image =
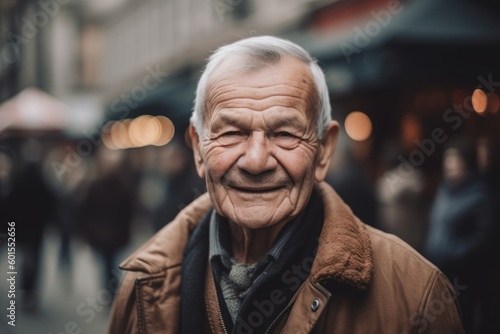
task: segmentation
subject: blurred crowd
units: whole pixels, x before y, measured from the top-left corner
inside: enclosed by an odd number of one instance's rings
[[[24,254],[20,270],[23,308],[27,311],[36,311],[38,303],[37,279],[40,275],[40,263],[44,231],[49,226],[57,230],[60,240],[58,265],[60,270],[71,267],[70,244],[75,238],[88,244],[101,260],[94,265],[103,267],[102,285],[106,285],[120,260],[116,255],[130,242],[132,230],[143,229],[157,231],[176,216],[179,210],[205,191],[204,183],[199,179],[194,168],[191,151],[182,138],[175,137],[168,145],[125,150],[110,150],[101,144],[85,156],[77,153],[78,140],[29,135],[21,135],[2,139],[0,149],[0,205],[1,221],[16,221],[18,246]],[[398,236],[420,252],[443,271],[454,285],[466,287],[459,295],[465,327],[469,333],[485,333],[493,330],[494,317],[500,311],[499,300],[500,260],[492,254],[498,254],[500,193],[498,150],[494,139],[483,136],[473,139],[463,136],[448,139],[436,153],[442,155],[441,171],[437,171],[438,180],[416,168],[405,158],[413,147],[405,147],[397,140],[389,143],[375,165],[370,159],[373,154],[371,141],[357,142],[343,137],[336,153],[327,179],[356,214],[366,223]]]
[[[70,245],[75,238],[90,245],[101,262],[95,265],[103,268],[102,287],[107,287],[120,260],[115,255],[130,242],[132,227],[152,232],[158,230],[169,221],[187,204],[204,192],[204,185],[196,175],[188,147],[177,139],[162,147],[150,147],[134,150],[111,150],[100,144],[91,154],[84,156],[77,153],[78,141],[30,136],[20,136],[4,140],[0,149],[0,212],[2,221],[16,221],[18,247],[23,253],[20,271],[23,309],[27,311],[35,311],[38,303],[37,280],[42,269],[40,265],[44,230],[49,227],[54,228],[60,237],[59,264],[61,270],[71,266]]]

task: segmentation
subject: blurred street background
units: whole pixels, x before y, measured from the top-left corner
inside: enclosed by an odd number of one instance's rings
[[[221,45],[251,36],[274,35],[295,41],[318,59],[328,82],[334,118],[342,129],[328,180],[363,222],[400,237],[441,268],[451,281],[467,287],[459,298],[467,333],[499,333],[500,295],[499,221],[500,159],[500,2],[483,0],[117,0],[0,0],[0,310],[0,333],[105,333],[115,282],[121,278],[117,265],[206,189],[195,173],[191,149],[185,139],[195,88],[206,58]],[[16,326],[8,325],[7,310],[9,301],[8,222],[15,222]]]

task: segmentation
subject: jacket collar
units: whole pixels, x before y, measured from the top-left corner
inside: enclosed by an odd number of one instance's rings
[[[371,281],[373,269],[373,261],[372,250],[369,236],[364,226],[330,186],[323,182],[316,186],[324,205],[324,223],[319,240],[318,249],[311,271],[312,280],[319,282],[333,279],[339,282],[346,283],[359,289],[366,289]],[[192,231],[213,206],[207,193],[197,199],[179,213],[174,220],[157,233],[153,238],[135,252],[120,265],[121,269],[141,272],[152,275],[181,264],[184,248]]]
[[[368,233],[363,223],[353,214],[351,210],[331,187],[325,183],[320,183],[317,188],[323,201],[324,209],[324,221],[323,228],[320,235],[317,253],[311,271],[311,275],[314,281],[322,281],[332,279],[352,286],[359,289],[365,290],[371,282],[373,271],[373,259],[371,243]]]

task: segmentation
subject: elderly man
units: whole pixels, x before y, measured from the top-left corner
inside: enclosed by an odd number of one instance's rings
[[[120,266],[129,272],[122,283],[111,314],[110,333],[351,333],[463,333],[454,289],[442,273],[401,240],[364,225],[324,181],[334,150],[340,125],[332,120],[327,86],[322,72],[314,59],[300,47],[288,41],[272,37],[253,37],[222,47],[212,55],[198,84],[190,131],[198,175],[205,180],[208,192],[179,213],[175,219]]]

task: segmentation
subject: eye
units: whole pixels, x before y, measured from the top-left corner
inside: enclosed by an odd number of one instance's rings
[[[286,149],[290,149],[296,147],[299,142],[300,142],[300,138],[293,134],[289,132],[283,131],[278,131],[280,132],[275,132],[270,135],[270,140],[276,145]]]
[[[236,136],[244,136],[244,133],[240,131],[229,131],[224,133],[220,136],[227,136],[231,137]]]
[[[247,138],[248,135],[244,132],[240,131],[229,131],[222,133],[217,139],[218,142],[223,145],[232,145],[237,144],[243,141]]]
[[[278,138],[294,138],[295,136],[287,132],[283,131],[276,133],[273,135]]]

